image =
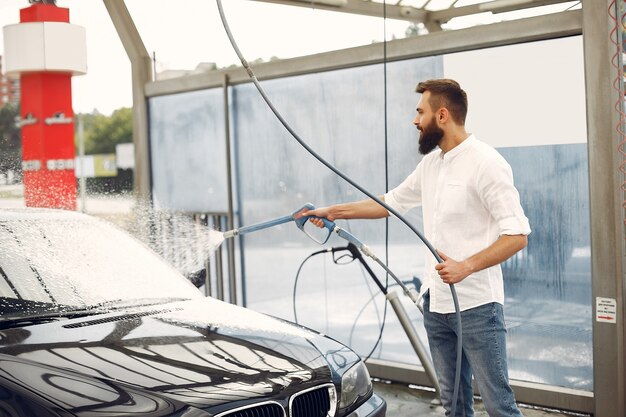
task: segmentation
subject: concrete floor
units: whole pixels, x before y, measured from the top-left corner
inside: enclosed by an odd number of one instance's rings
[[[386,400],[387,404],[387,411],[386,415],[389,417],[441,417],[445,415],[444,409],[440,406],[433,406],[431,403],[435,398],[434,392],[418,389],[411,388],[403,384],[380,382],[374,381],[374,388],[375,392]],[[525,417],[554,417],[585,416],[580,414],[574,414],[551,410],[542,409],[523,405],[520,405],[520,410]],[[488,417],[488,415],[479,399],[475,399],[475,417]]]

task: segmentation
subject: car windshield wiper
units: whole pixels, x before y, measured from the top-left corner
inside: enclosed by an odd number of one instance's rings
[[[47,309],[37,313],[0,317],[0,330],[21,326],[27,326],[49,322],[64,319],[69,319],[101,314],[116,311],[140,307],[166,304],[181,301],[189,300],[189,298],[175,297],[170,297],[166,298],[155,298],[123,299],[111,300],[88,306],[77,307],[63,306],[56,305],[51,309]]]
[[[0,330],[15,327],[27,326],[49,322],[64,319],[70,319],[106,313],[108,311],[91,308],[57,308],[59,309],[44,311],[37,313],[24,315],[3,317],[0,320]]]
[[[119,299],[104,301],[93,305],[89,308],[103,309],[111,311],[130,308],[158,305],[168,304],[175,302],[188,300],[191,298],[175,297],[163,297],[159,298],[147,298],[125,299]]]

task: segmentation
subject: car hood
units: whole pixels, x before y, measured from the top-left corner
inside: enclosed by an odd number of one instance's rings
[[[357,361],[359,356],[344,346],[315,332],[236,306],[210,298],[197,299],[52,322],[0,331],[0,353],[63,370],[70,370],[84,376],[119,384],[141,390],[214,413],[239,403],[243,404],[263,398],[284,398],[294,392],[319,384],[337,381],[338,375]]]

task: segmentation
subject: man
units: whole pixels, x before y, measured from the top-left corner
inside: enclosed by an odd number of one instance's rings
[[[424,234],[437,250],[444,262],[440,263],[431,255],[426,263],[424,284],[421,291],[424,296],[424,323],[441,390],[441,400],[448,416],[451,411],[456,361],[456,317],[449,284],[455,284],[461,310],[463,351],[460,388],[456,410],[458,416],[474,416],[472,381],[473,374],[489,416],[521,416],[508,380],[503,309],[504,295],[501,263],[525,247],[530,226],[521,206],[519,194],[514,186],[511,167],[495,149],[466,132],[467,96],[455,80],[437,79],[419,83],[416,90],[421,95],[414,124],[419,131],[419,152],[425,155],[414,171],[397,187],[381,197],[389,206],[402,213],[420,204],[423,208]],[[381,218],[389,215],[387,210],[371,199],[315,209],[302,214],[330,219]],[[311,220],[319,226],[321,221]]]

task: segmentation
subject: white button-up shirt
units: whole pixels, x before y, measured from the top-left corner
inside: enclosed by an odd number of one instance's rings
[[[502,235],[527,235],[531,232],[529,222],[521,206],[519,194],[514,186],[511,167],[494,148],[478,140],[472,135],[447,153],[437,149],[425,156],[414,170],[399,186],[385,194],[385,202],[401,213],[419,205],[423,207],[424,234],[433,246],[454,260],[462,261],[488,247]],[[461,311],[492,302],[504,303],[504,293],[502,271],[499,264],[470,275],[455,285]],[[435,269],[437,262],[433,255],[428,253],[425,268],[425,275],[421,292],[430,291],[430,311],[441,313],[451,313],[455,310],[449,285],[443,282]]]

